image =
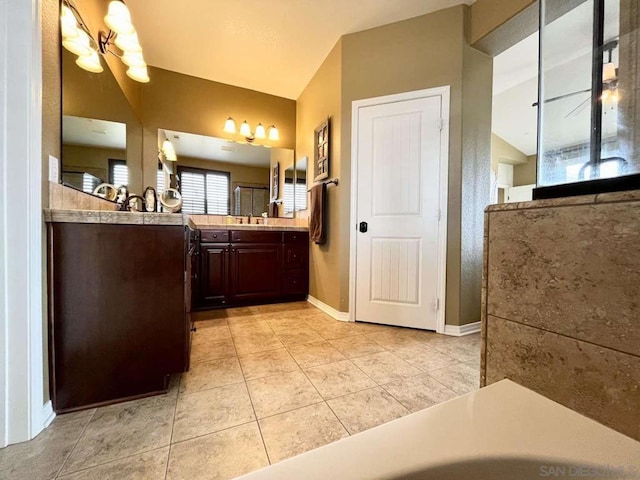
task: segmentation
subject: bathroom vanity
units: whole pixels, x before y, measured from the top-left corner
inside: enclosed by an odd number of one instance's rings
[[[306,299],[308,291],[308,264],[309,244],[308,229],[304,227],[291,227],[260,225],[212,225],[196,229],[196,246],[192,266],[192,287],[194,308],[200,309],[302,300]]]
[[[158,393],[167,390],[168,374],[186,371],[189,366],[191,325],[190,310],[189,254],[189,229],[183,215],[96,211],[47,211],[44,216],[48,224],[48,248],[50,363],[51,396],[54,410],[59,413]]]

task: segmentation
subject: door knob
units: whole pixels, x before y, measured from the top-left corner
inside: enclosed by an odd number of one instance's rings
[[[359,227],[359,231],[362,233],[366,233],[368,229],[368,225],[367,222],[360,222]]]

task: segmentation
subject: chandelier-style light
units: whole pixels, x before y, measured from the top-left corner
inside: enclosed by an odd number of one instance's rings
[[[109,3],[107,15],[103,18],[109,30],[108,34],[100,30],[97,41],[93,38],[77,9],[69,0],[63,0],[61,15],[62,44],[68,50],[78,56],[76,63],[79,67],[93,73],[99,73],[103,71],[99,55],[105,55],[109,53],[120,58],[127,67],[127,75],[134,80],[143,83],[149,82],[148,72],[136,31],[132,24],[129,10],[123,0],[113,0]],[[122,51],[121,55],[110,49],[114,45]]]
[[[275,125],[272,125],[266,128],[260,123],[256,126],[255,132],[252,132],[251,127],[245,119],[242,124],[239,131],[240,135],[244,136],[246,141],[249,143],[253,143],[256,138],[261,139],[267,138],[271,141],[279,141],[279,133]],[[236,134],[236,124],[232,117],[228,117],[225,123],[224,130],[226,133]]]

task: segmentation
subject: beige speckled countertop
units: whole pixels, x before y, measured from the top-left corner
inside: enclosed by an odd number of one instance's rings
[[[122,212],[116,211],[82,210],[67,210],[47,209],[43,212],[45,221],[51,223],[89,223],[112,224],[147,225],[187,225],[192,228],[206,230],[250,230],[281,231],[308,231],[308,227],[282,224],[283,219],[277,219],[278,224],[274,225],[254,224],[226,224],[222,223],[208,224],[194,223],[189,214]]]
[[[529,201],[489,205],[485,210],[487,212],[544,208],[574,205],[610,203],[636,201],[640,201],[640,190],[625,191],[577,196],[563,197],[549,199],[545,199]]]

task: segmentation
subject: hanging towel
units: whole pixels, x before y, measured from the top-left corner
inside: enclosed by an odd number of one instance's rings
[[[322,183],[311,188],[310,195],[310,211],[309,232],[310,240],[318,244],[324,244],[326,240],[325,216],[326,200],[326,184]]]

